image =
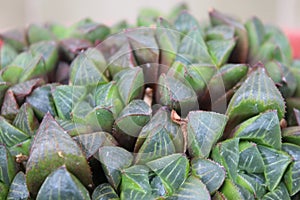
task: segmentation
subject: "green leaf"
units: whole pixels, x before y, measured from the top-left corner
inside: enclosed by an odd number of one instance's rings
[[[184,155],[180,154],[172,154],[149,162],[145,164],[153,171],[154,171],[157,176],[161,179],[168,194],[171,195],[179,189],[186,179],[189,171],[189,164],[188,160]]]
[[[298,145],[300,145],[300,126],[292,126],[290,127],[284,128],[282,131],[283,140],[287,142],[292,143]]]
[[[282,147],[282,150],[286,152],[292,157],[293,161],[289,166],[284,176],[284,182],[289,192],[290,196],[292,196],[296,194],[296,193],[300,191],[300,178],[299,180],[300,174],[300,147],[297,145],[286,143],[284,143]]]
[[[116,75],[115,74],[114,79],[117,83],[117,87],[119,91],[119,93],[124,104],[126,105],[131,101],[134,99],[141,97],[142,93],[142,90],[144,86],[144,77],[142,69],[138,67],[137,67],[133,69],[129,69],[121,71]]]
[[[228,40],[211,40],[207,42],[207,46],[212,59],[213,59],[214,64],[219,68],[228,61],[228,59],[232,51],[236,44],[235,39],[230,39]]]
[[[200,30],[196,29],[197,30],[191,30],[182,40],[180,46],[179,44],[176,60],[186,64],[213,64],[213,62],[210,55],[207,47],[203,37],[202,36]]]
[[[229,139],[219,143],[213,148],[211,156],[212,156],[213,160],[224,166],[227,172],[227,177],[235,181],[237,177],[238,166],[239,158],[239,140],[240,139],[237,138],[233,139]]]
[[[162,18],[157,19],[156,37],[157,43],[160,49],[160,62],[163,66],[161,67],[169,68],[167,67],[171,66],[176,57],[177,50],[180,43],[180,39],[181,35],[176,31],[175,31],[173,26],[166,20]]]
[[[224,195],[224,194],[219,191],[216,191],[214,195],[213,195],[211,199],[214,200],[227,200],[227,199]]]
[[[158,197],[166,196],[166,191],[163,184],[162,180],[157,176],[154,176],[150,181],[150,182],[152,189],[152,193],[155,198],[160,198]]]
[[[93,190],[92,199],[95,200],[119,200],[119,198],[114,189],[107,183],[103,183],[96,187],[94,191]]]
[[[30,152],[30,150],[33,139],[29,138],[30,139],[27,139],[19,143],[14,145],[14,146],[9,147],[9,150],[12,156],[22,155],[29,156]]]
[[[9,87],[10,84],[6,82],[0,81],[0,104],[2,104],[4,96],[6,91]]]
[[[167,200],[198,200],[199,198],[204,199],[211,199],[209,192],[206,187],[205,184],[202,183],[200,179],[191,175],[186,180],[176,192],[173,196],[167,198]]]
[[[267,110],[277,110],[277,114],[280,121],[283,117],[285,112],[285,104],[283,98],[271,79],[267,76],[265,70],[261,68],[259,68],[249,76],[239,89],[236,92],[232,98],[228,106],[227,112],[226,112],[229,117],[229,125],[231,122],[233,126],[248,118],[258,114]]]
[[[26,102],[32,107],[38,119],[42,119],[44,115],[49,111],[52,116],[56,116],[56,111],[53,99],[52,92],[55,88],[58,85],[54,84],[48,84],[44,85],[35,89],[31,94],[31,95],[26,98]]]
[[[161,126],[165,129],[167,133],[169,133],[170,138],[173,142],[174,145],[177,153],[183,152],[183,137],[180,126],[172,121],[170,117],[171,115],[170,110],[165,107],[161,107],[161,108],[157,110],[150,120],[143,128],[139,134],[139,135],[135,144],[135,147],[134,152],[138,152],[140,148],[143,144],[146,139],[151,132],[156,129],[159,130],[157,127]]]
[[[56,107],[57,113],[59,118],[64,119],[71,119],[71,112],[73,108],[77,102],[84,98],[87,91],[86,87],[80,86],[58,85],[60,86],[55,87],[54,91],[52,93],[54,103]]]
[[[15,96],[15,97],[19,104],[21,104],[23,103],[25,98],[29,95],[30,95],[33,90],[37,87],[41,86],[41,85],[45,84],[43,79],[39,78],[35,78],[37,79],[33,79],[23,82],[19,83],[11,87],[10,90],[12,90]]]
[[[39,191],[36,199],[38,200],[51,199],[69,199],[88,200],[90,199],[89,194],[87,190],[82,184],[74,175],[67,171],[67,170],[66,166],[62,166],[57,169],[50,174],[43,183]]]
[[[31,44],[36,43],[42,41],[48,41],[54,39],[54,34],[53,36],[49,29],[48,30],[45,26],[37,24],[30,24],[27,30],[27,34],[28,42]]]
[[[97,65],[91,57],[90,55],[84,52],[84,53],[79,54],[72,62],[71,66],[70,67],[70,80],[73,85],[96,85],[100,83],[104,83],[108,81],[108,79],[104,76],[103,71],[100,70]]]
[[[277,114],[276,110],[274,111],[268,111],[260,114],[245,121],[237,127],[235,131],[233,132],[233,136],[236,137],[250,141],[254,141],[256,143],[267,146],[277,149],[281,149],[281,134],[280,123]]]
[[[28,133],[25,133],[16,128],[12,125],[4,118],[1,115],[0,117],[0,144],[4,144],[8,147],[14,146],[15,145],[29,138],[29,137]]]
[[[201,35],[200,30],[201,32],[200,26],[197,20],[190,14],[186,11],[182,11],[177,17],[174,23],[174,25],[177,31],[179,31],[182,35],[189,34],[187,33],[193,30],[198,29],[199,29],[199,32]]]
[[[6,67],[6,66],[10,64],[17,55],[17,53],[15,49],[8,44],[6,43],[5,43],[1,45],[0,50],[0,69],[2,69]]]
[[[13,179],[17,172],[16,164],[13,158],[8,150],[5,145],[1,144],[0,145],[0,185],[2,181],[2,183],[7,187],[10,185]],[[3,185],[2,187],[4,187]],[[1,186],[0,187],[1,189]]]
[[[121,170],[122,170],[131,166],[133,160],[133,156],[131,153],[124,149],[120,147],[106,146],[99,148],[99,154],[98,156],[101,163],[107,179],[114,189],[117,190],[119,185],[121,182]]]
[[[38,122],[34,114],[34,112],[30,105],[28,103],[24,103],[21,107],[13,122],[13,125],[17,128],[26,133],[29,135],[33,135],[38,127]]]
[[[292,162],[292,158],[286,153],[282,151],[277,150],[267,147],[259,145],[258,148],[261,153],[265,166],[264,174],[266,179],[266,182],[267,186],[270,191],[274,191],[275,189],[278,185],[283,176],[285,171],[290,163]]]
[[[116,126],[117,126],[118,130],[125,134],[129,135],[133,137],[138,137],[140,131],[143,127],[150,119],[152,111],[148,104],[144,103],[146,102],[142,100],[133,100],[122,110],[115,122]]]
[[[79,179],[85,186],[89,186],[92,182],[91,177],[91,172],[86,159],[81,150],[74,140],[64,131],[52,117],[48,112],[44,118],[41,124],[33,142],[29,159],[28,159],[26,167],[26,181],[30,192],[35,196],[44,181],[48,175],[59,167],[65,165],[67,169]]]
[[[230,58],[230,62],[237,63],[246,63],[246,61],[248,54],[248,46],[249,48],[247,31],[243,24],[239,21],[216,10],[212,9],[209,13],[210,21],[213,26],[220,25],[226,25],[232,27],[234,27],[235,33],[238,39],[237,42],[236,46],[233,52],[232,53],[233,56]]]
[[[182,117],[187,115],[189,111],[198,109],[199,105],[198,106],[197,96],[191,87],[179,80],[170,75],[168,75],[162,74],[159,79],[158,87],[159,101],[162,105],[166,105],[180,113]]]
[[[233,39],[234,37],[234,27],[225,25],[216,25],[218,26],[209,27],[206,33],[206,39],[209,40],[226,40]]]
[[[20,51],[24,50],[27,45],[25,30],[19,29],[12,29],[14,30],[9,30],[0,34],[0,38],[6,43],[10,45],[15,49],[18,51]]]
[[[9,120],[14,120],[15,117],[19,111],[19,105],[18,105],[13,93],[10,89],[6,91],[1,109],[1,116],[2,116]]]
[[[258,149],[256,144],[247,141],[243,141],[239,143],[239,163],[238,167],[243,170],[244,170],[250,174],[253,173],[263,173],[264,171],[264,165],[263,160]]]
[[[212,194],[220,188],[223,183],[224,179],[225,181],[226,172],[224,168],[225,167],[223,167],[217,163],[208,159],[196,158],[195,158],[191,160],[192,174],[200,179],[206,186],[211,195]]]
[[[220,190],[221,193],[225,195],[226,200],[244,200],[243,196],[238,186],[234,184],[234,182],[230,179],[225,179],[224,183],[221,189]]]
[[[188,142],[188,146],[189,154],[193,157],[199,156],[205,158],[209,156],[211,150],[214,145],[222,135],[228,118],[224,115],[212,112],[198,111],[190,111],[187,117],[187,126]]]
[[[139,164],[143,164],[149,161],[165,156],[175,153],[175,148],[169,132],[163,127],[163,126],[159,125],[158,126],[153,128],[148,134],[146,139],[140,148],[136,156],[135,161],[135,162]]]
[[[148,27],[154,24],[156,20],[161,14],[158,10],[150,8],[142,8],[139,12],[137,19],[137,26]]]
[[[123,170],[122,175],[121,193],[120,195],[121,199],[130,199],[134,200],[143,199],[154,199],[152,195],[152,189],[150,185],[148,177],[149,169],[148,167],[141,165],[135,165],[131,167]]]
[[[86,156],[86,158],[90,158],[91,157],[98,152],[99,148],[103,146],[115,146],[117,143],[115,139],[108,133],[104,132],[93,132],[95,133],[83,134],[82,134],[72,138],[79,144]]]
[[[253,194],[255,198],[261,199],[266,192],[266,188],[264,184],[259,183],[256,179],[247,175],[248,174],[239,173],[237,179],[237,184],[238,184],[242,187],[247,190],[252,194]]]
[[[289,194],[284,184],[282,183],[280,183],[274,190],[267,193],[267,194],[263,196],[262,200],[290,200]]]
[[[7,197],[7,200],[12,200],[19,199],[24,200],[29,199],[29,193],[28,189],[26,185],[25,175],[23,172],[19,172],[14,178],[12,183],[11,184]]]
[[[5,184],[2,182],[0,182],[0,198],[2,199],[6,199],[8,193],[9,187]]]

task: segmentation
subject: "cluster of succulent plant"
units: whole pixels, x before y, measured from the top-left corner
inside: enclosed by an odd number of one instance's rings
[[[166,199],[170,200],[207,199],[265,199],[299,199],[300,192],[300,62],[293,60],[288,40],[278,28],[264,24],[257,18],[253,18],[244,23],[214,10],[209,12],[210,22],[203,25],[187,12],[185,5],[179,5],[168,16],[150,8],[142,11],[135,27],[123,21],[110,27],[85,19],[69,27],[57,24],[31,25],[25,30],[17,30],[1,33],[0,62],[0,103],[1,107],[0,126],[0,199],[86,199],[101,200],[116,199],[127,200],[142,199],[151,200]]]

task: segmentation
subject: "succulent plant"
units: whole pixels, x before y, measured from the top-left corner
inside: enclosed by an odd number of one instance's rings
[[[187,10],[187,5],[180,5],[166,15],[156,10],[144,9],[139,16],[136,27],[123,21],[111,27],[86,19],[68,27],[58,24],[32,24],[26,29],[0,33],[0,56],[0,199],[91,199],[95,200],[116,199],[126,200],[145,199],[149,200],[228,199],[298,199],[300,195],[300,91],[300,62],[292,59],[291,49],[285,36],[278,28],[266,25],[255,17],[244,23],[215,10],[209,12],[210,22],[202,26]]]

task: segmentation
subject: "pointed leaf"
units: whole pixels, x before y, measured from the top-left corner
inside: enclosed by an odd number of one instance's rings
[[[96,153],[97,153],[100,147],[105,146],[115,146],[117,143],[115,139],[108,133],[104,132],[93,132],[95,133],[83,134],[72,138],[79,144],[86,156],[86,158],[90,158],[91,157]]]
[[[193,157],[201,156],[199,157],[207,158],[213,146],[218,140],[221,137],[227,121],[227,117],[224,115],[212,112],[197,111],[189,112],[187,119],[188,121],[187,125],[188,143],[189,154]]]
[[[207,159],[197,158],[195,158],[191,160],[192,174],[200,179],[206,186],[211,195],[212,194],[221,187],[222,184],[225,179],[226,173],[225,169],[222,166],[215,162]]]
[[[273,192],[278,185],[283,176],[285,171],[290,163],[291,163],[292,159],[288,154],[282,151],[280,151],[267,147],[259,145],[258,148],[261,153],[265,166],[264,174],[266,179],[266,182],[268,189]]]
[[[284,184],[282,183],[281,183],[272,191],[271,191],[265,195],[263,196],[262,200],[290,200],[289,194]]]
[[[231,40],[211,40],[207,42],[207,46],[212,59],[213,59],[213,61],[216,65],[216,66],[220,68],[222,65],[226,63],[236,43],[234,39],[229,39]]]
[[[17,50],[18,51],[23,51],[27,44],[26,39],[26,35],[24,30],[19,29],[15,29],[13,30],[9,30],[5,32],[0,34],[0,38],[6,43],[7,43]]]
[[[93,192],[92,197],[93,200],[119,200],[119,198],[114,189],[108,183],[104,183],[98,186],[97,186]]]
[[[26,102],[29,103],[35,112],[36,116],[40,119],[49,111],[52,116],[56,116],[56,112],[52,94],[52,91],[55,89],[56,85],[57,84],[49,84],[36,88],[31,94],[31,95],[26,98]]]
[[[131,167],[124,170],[123,169],[122,176],[121,193],[120,195],[121,199],[154,199],[151,194],[152,190],[151,186],[150,185],[148,177],[149,169],[148,167],[141,165],[135,165]]]
[[[239,143],[239,165],[238,167],[243,170],[244,170],[250,174],[253,173],[263,173],[264,171],[264,165],[263,160],[257,147],[255,143],[251,143],[247,141],[243,141]]]
[[[42,41],[46,41],[54,39],[54,36],[46,26],[37,24],[30,24],[27,30],[27,34],[28,42],[31,44],[36,43]]]
[[[292,196],[296,194],[296,193],[300,191],[300,178],[299,180],[300,174],[300,147],[297,145],[286,143],[284,143],[282,147],[282,150],[286,152],[292,157],[293,161],[285,173],[284,177],[284,181],[287,188],[289,192],[290,196]]]
[[[126,105],[132,100],[140,97],[144,86],[144,78],[142,69],[138,67],[137,67],[133,69],[124,70],[118,73],[114,78],[115,81],[116,79],[117,85],[118,90],[119,88],[119,93],[124,104]]]
[[[3,183],[7,188],[10,185],[13,179],[17,172],[16,165],[16,164],[8,150],[3,144],[0,144],[0,183]],[[1,189],[1,185],[0,187]]]
[[[19,129],[25,133],[26,133],[29,135],[33,135],[38,127],[39,125],[39,124],[34,114],[34,112],[30,105],[28,103],[24,103],[21,107],[20,110],[14,120],[13,123],[14,126]]]
[[[174,23],[175,28],[180,32],[185,35],[186,34],[192,30],[199,29],[200,32],[200,26],[197,20],[190,14],[186,11],[184,10],[178,15]]]
[[[210,200],[211,198],[209,192],[206,187],[205,184],[202,183],[200,179],[191,175],[186,180],[176,192],[173,196],[167,198],[167,200],[198,200],[199,198],[204,199]]]
[[[7,196],[7,200],[24,199],[29,199],[29,192],[27,188],[26,183],[25,176],[23,172],[19,172],[15,177],[12,183],[11,184],[8,195]]]
[[[12,156],[16,156],[15,157],[24,155],[25,157],[30,155],[30,150],[33,139],[29,138],[30,139],[27,139],[19,143],[14,145],[14,146],[9,147],[9,150]]]
[[[159,176],[163,183],[168,194],[171,195],[179,189],[182,184],[183,184],[187,177],[189,169],[189,164],[188,160],[184,155],[178,154],[174,154],[167,156],[151,161],[146,164],[151,170],[155,172],[155,174]]]
[[[277,114],[280,121],[283,117],[285,112],[285,104],[283,98],[271,79],[267,76],[265,71],[261,67],[257,71],[253,72],[236,92],[232,98],[228,106],[227,112],[226,112],[229,117],[229,123],[236,124],[254,115],[256,115],[267,110],[277,110]]]
[[[240,200],[244,200],[243,196],[238,186],[234,184],[234,182],[230,179],[225,179],[225,181],[221,189],[220,188],[220,192],[226,197],[226,200],[234,200],[238,199]]]
[[[74,175],[67,171],[66,167],[62,166],[56,170],[51,173],[46,179],[42,185],[40,189],[36,199],[38,200],[47,199],[69,199],[88,200],[90,199],[89,194],[87,190],[82,184]]]
[[[0,69],[4,68],[13,61],[13,60],[17,55],[17,53],[15,49],[8,44],[5,43],[1,45],[0,50]]]
[[[290,127],[284,128],[282,131],[283,140],[287,142],[292,143],[298,145],[300,145],[300,126],[292,126]]]
[[[31,150],[30,156],[27,162],[26,169],[26,181],[30,192],[35,196],[43,182],[49,174],[55,170],[60,166],[65,165],[68,170],[73,174],[86,186],[91,185],[91,172],[87,162],[81,150],[76,143],[58,124],[52,117],[48,112],[45,116],[39,128],[32,145]]]
[[[14,146],[15,145],[29,138],[29,137],[28,133],[25,133],[16,128],[12,125],[6,120],[1,115],[0,117],[0,144],[4,144],[8,147]]]
[[[119,185],[121,182],[121,170],[122,170],[131,166],[133,160],[133,156],[131,153],[120,147],[106,146],[99,148],[99,154],[98,156],[101,163],[106,176],[109,182],[115,190],[117,190]]]
[[[79,101],[84,98],[87,89],[85,87],[81,86],[75,86],[61,85],[56,87],[52,93],[54,103],[56,107],[57,113],[59,118],[64,119],[70,119],[71,117],[71,113],[72,109],[78,101]]]
[[[256,143],[267,146],[277,149],[281,149],[281,134],[280,125],[276,110],[274,111],[268,111],[257,116],[251,118],[245,121],[237,127],[233,134],[234,137],[236,137],[247,140],[256,142]]]
[[[238,143],[239,145],[239,139],[229,139],[219,143],[213,148],[212,152],[212,156],[213,160],[214,160],[223,166],[224,166],[227,172],[227,177],[235,181],[237,177],[238,166],[239,158],[239,148]]]
[[[258,182],[254,178],[247,175],[248,174],[239,173],[237,179],[237,184],[238,184],[242,187],[250,192],[255,197],[259,199],[261,199],[266,192],[266,188],[265,185]]]
[[[146,139],[140,148],[136,156],[135,161],[136,163],[140,164],[144,164],[149,161],[165,156],[175,153],[175,148],[172,140],[169,133],[165,128],[160,125],[157,125],[159,126],[153,128],[148,134]]]
[[[206,39],[209,40],[224,40],[233,39],[234,37],[234,27],[223,25],[219,25],[208,28],[208,29],[206,33]]]
[[[19,111],[19,105],[17,103],[13,93],[12,90],[7,90],[5,95],[1,109],[1,115],[7,119],[9,120],[13,120]]]

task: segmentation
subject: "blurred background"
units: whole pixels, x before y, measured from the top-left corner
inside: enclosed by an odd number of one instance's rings
[[[106,24],[112,24],[122,19],[125,19],[132,23],[134,23],[140,9],[146,7],[151,7],[156,8],[166,13],[175,5],[181,2],[186,2],[194,16],[199,19],[207,19],[207,11],[212,8],[215,8],[245,20],[255,15],[262,19],[264,22],[278,25],[286,29],[300,29],[300,0],[210,0],[125,0],[39,0],[0,0],[0,31],[11,28],[18,27],[22,27],[32,22],[41,22],[50,21],[59,22],[63,24],[68,25],[86,17],[90,17],[96,21]]]

